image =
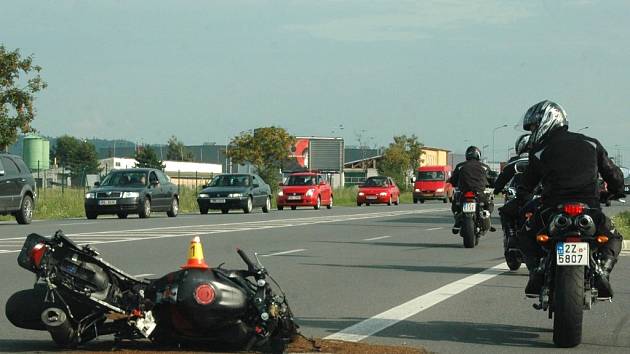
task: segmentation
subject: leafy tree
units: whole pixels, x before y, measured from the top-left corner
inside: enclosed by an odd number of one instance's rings
[[[422,150],[423,144],[419,142],[417,137],[413,135],[409,137],[405,135],[394,136],[394,140],[383,153],[382,160],[378,166],[379,173],[390,176],[394,179],[399,186],[406,186],[409,177],[418,166],[423,153]]]
[[[244,132],[232,139],[228,146],[226,154],[236,163],[241,164],[249,162],[256,168],[257,172],[272,188],[276,189],[279,179],[279,172],[283,163],[289,155],[291,146],[295,143],[295,137],[291,136],[285,129],[278,127],[271,126]]]
[[[86,174],[95,174],[100,172],[100,169],[95,146],[86,140],[80,140],[74,137],[66,135],[58,138],[52,155],[57,159],[58,164],[70,170],[71,178],[77,183],[83,183]]]
[[[154,149],[147,145],[146,145],[139,148],[136,154],[135,158],[137,162],[135,167],[148,168],[164,169],[164,166],[162,162],[158,157]]]
[[[34,99],[34,94],[43,89],[48,85],[40,78],[41,67],[33,64],[32,56],[22,58],[18,50],[11,51],[7,51],[3,45],[0,45],[0,151],[6,151],[10,145],[16,142],[18,137],[18,132],[27,133],[33,131],[31,123],[35,116]]]
[[[167,155],[167,160],[176,161],[193,161],[194,158],[192,153],[186,148],[182,142],[178,141],[178,140],[174,135],[168,140]]]

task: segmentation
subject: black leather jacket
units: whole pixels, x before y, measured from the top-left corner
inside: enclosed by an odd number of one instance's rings
[[[468,160],[457,165],[453,172],[450,182],[453,186],[457,186],[461,192],[471,191],[479,193],[483,193],[488,183],[487,174],[490,168],[486,165],[477,160]]]
[[[583,202],[594,208],[600,208],[600,197],[598,179],[599,174],[608,184],[608,190],[613,194],[623,194],[623,172],[610,159],[606,151],[599,141],[581,134],[569,132],[565,127],[550,134],[543,145],[535,146],[530,153],[528,167],[523,176],[523,182],[518,188],[517,196],[520,201],[526,201],[538,183],[542,183],[542,201],[543,205],[552,207],[568,201]]]

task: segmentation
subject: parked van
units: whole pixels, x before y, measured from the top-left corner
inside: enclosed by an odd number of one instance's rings
[[[416,203],[424,203],[425,200],[440,199],[445,203],[453,199],[453,188],[451,184],[447,182],[451,176],[452,172],[451,166],[447,165],[445,166],[424,166],[417,169],[414,183],[413,202]]]

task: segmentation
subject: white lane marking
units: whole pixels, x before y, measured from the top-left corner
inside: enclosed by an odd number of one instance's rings
[[[354,342],[360,341],[423,311],[464,291],[508,271],[506,263],[502,263],[476,274],[467,277],[446,285],[435,290],[415,298],[409,301],[372,317],[324,338],[328,340],[340,340]]]
[[[363,241],[371,241],[383,239],[389,238],[392,236],[381,236],[379,237],[370,238],[366,239],[363,239]]]
[[[57,224],[57,226],[63,226],[80,225],[87,225],[96,224],[99,222],[85,222],[83,223],[69,223]]]
[[[306,217],[281,220],[268,220],[232,223],[192,225],[186,226],[159,227],[140,229],[104,231],[70,234],[65,235],[72,239],[76,238],[80,245],[87,244],[82,240],[87,239],[93,244],[98,244],[128,242],[147,240],[155,240],[165,238],[196,236],[245,231],[252,231],[264,229],[282,228],[358,220],[400,216],[404,215],[419,214],[448,211],[445,207],[438,209],[412,210],[400,211],[352,214],[333,216]],[[0,246],[9,247],[14,245],[4,245],[3,242],[14,240],[24,240],[26,237],[15,237],[11,238],[0,238]],[[21,252],[19,250],[7,250],[0,254]]]
[[[134,275],[133,277],[138,278],[146,277],[156,275],[152,273],[145,273],[143,274]]]
[[[443,227],[437,227],[435,228],[430,228],[423,231],[433,231],[443,229]]]
[[[306,251],[306,249],[294,249],[296,250],[292,250],[280,252],[269,254],[261,255],[261,257],[268,257],[282,255],[290,254],[295,253]]]

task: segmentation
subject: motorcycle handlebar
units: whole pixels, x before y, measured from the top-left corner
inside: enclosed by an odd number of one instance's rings
[[[237,249],[237,252],[244,262],[248,266],[248,270],[251,272],[256,272],[257,270],[257,268],[253,262],[252,262],[244,251],[240,249]]]

